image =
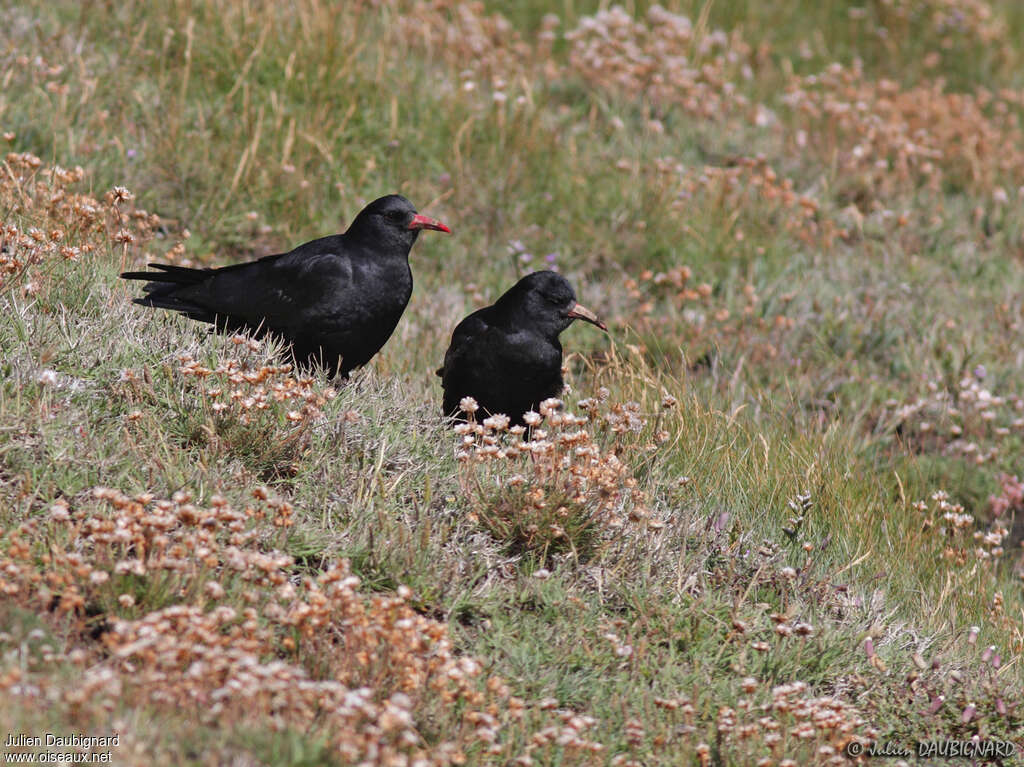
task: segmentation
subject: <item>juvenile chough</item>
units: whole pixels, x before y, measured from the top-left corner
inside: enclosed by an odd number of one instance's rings
[[[177,311],[190,318],[213,324],[219,331],[277,335],[289,343],[295,360],[300,365],[321,367],[344,376],[373,357],[391,336],[410,298],[413,285],[408,255],[421,229],[451,232],[443,223],[417,213],[412,204],[400,195],[389,195],[373,201],[359,213],[345,233],[310,241],[287,253],[268,256],[255,261],[213,269],[198,269],[162,264],[149,264],[160,272],[125,272],[121,278],[146,281],[145,296],[133,300],[140,305]]]
[[[558,335],[576,319],[582,319],[606,331],[606,325],[591,311],[577,302],[573,289],[565,278],[553,271],[538,271],[525,276],[492,305],[478,310],[461,321],[455,329],[441,369],[436,372],[442,378],[444,415],[459,417],[459,403],[463,397],[472,396],[483,410],[490,414],[501,413],[508,416],[512,424],[523,424],[523,413],[537,409],[543,399],[559,396],[563,390],[562,350]]]

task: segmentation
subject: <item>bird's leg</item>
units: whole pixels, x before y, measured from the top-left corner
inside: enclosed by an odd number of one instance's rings
[[[339,356],[335,364],[331,367],[324,365],[331,374],[330,379],[332,383],[337,382],[340,384],[348,382],[350,378],[350,372],[346,372],[342,370],[343,364],[343,359]],[[323,350],[321,346],[320,354],[323,361]]]

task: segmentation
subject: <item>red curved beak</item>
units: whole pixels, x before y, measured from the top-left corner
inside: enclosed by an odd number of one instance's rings
[[[451,234],[451,230],[444,224],[437,220],[417,213],[409,224],[407,228],[411,230],[430,229],[440,231]]]
[[[572,309],[567,313],[568,318],[581,319],[594,325],[602,330],[607,331],[607,327],[605,323],[600,320],[595,313],[581,304],[576,303]]]

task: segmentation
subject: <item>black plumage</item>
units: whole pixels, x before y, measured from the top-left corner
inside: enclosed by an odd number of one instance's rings
[[[371,202],[356,217],[345,233],[309,241],[289,252],[216,269],[196,269],[164,264],[149,264],[159,272],[125,272],[120,277],[131,280],[147,280],[144,297],[133,299],[139,305],[176,311],[192,319],[213,324],[219,331],[276,335],[289,342],[294,359],[299,365],[321,367],[344,376],[367,362],[387,343],[407,305],[413,285],[408,256],[421,228],[450,232],[444,224],[417,213],[412,204],[400,195],[389,195]]]
[[[563,350],[558,337],[575,319],[582,319],[606,330],[605,326],[593,312],[578,303],[572,287],[564,277],[552,271],[539,271],[525,276],[490,306],[478,310],[461,321],[455,329],[441,369],[436,372],[442,378],[444,415],[459,417],[459,404],[462,397],[471,396],[486,413],[507,415],[513,424],[522,424],[524,412],[537,409],[544,399],[560,396],[563,388],[562,365]]]

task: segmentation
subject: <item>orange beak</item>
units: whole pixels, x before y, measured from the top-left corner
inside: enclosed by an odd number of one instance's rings
[[[451,230],[444,224],[437,220],[417,213],[409,224],[407,228],[411,230],[430,229],[440,231],[451,234]]]

